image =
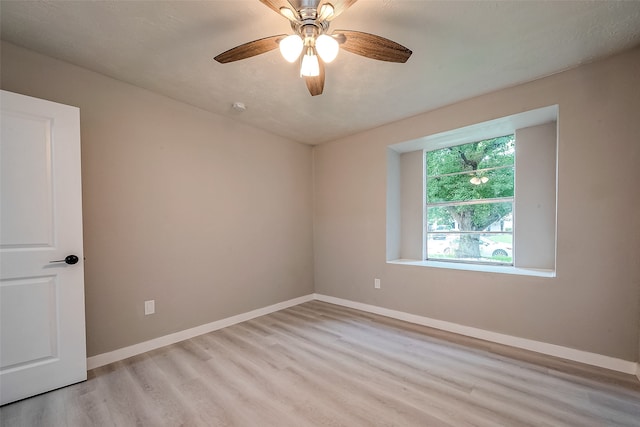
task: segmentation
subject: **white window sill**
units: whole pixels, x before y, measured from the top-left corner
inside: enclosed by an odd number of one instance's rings
[[[516,267],[512,266],[486,265],[431,261],[426,261],[407,259],[399,259],[387,261],[388,264],[407,265],[427,267],[460,270],[508,274],[541,277],[547,277],[551,278],[556,277],[556,272],[553,270],[548,270]]]

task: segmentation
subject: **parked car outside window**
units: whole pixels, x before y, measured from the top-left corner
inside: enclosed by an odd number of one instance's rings
[[[512,258],[513,254],[512,249],[512,244],[494,241],[489,238],[482,236],[477,237],[479,241],[480,257],[489,259],[499,257]],[[459,235],[449,236],[444,235],[444,239],[435,237],[437,235],[433,235],[428,244],[430,254],[435,255],[441,254],[445,256],[454,256],[459,247],[460,240]]]

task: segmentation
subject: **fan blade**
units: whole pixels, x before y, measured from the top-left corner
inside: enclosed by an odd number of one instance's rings
[[[305,77],[306,84],[309,91],[312,96],[321,95],[323,91],[324,84],[325,78],[325,69],[323,61],[318,57],[319,67],[319,75],[314,77]]]
[[[296,8],[292,6],[290,2],[286,0],[260,0],[260,2],[264,4],[273,10],[280,15],[285,17],[290,20],[295,22],[297,19],[294,18],[297,16]],[[287,15],[282,13],[281,10],[282,8],[289,9],[292,13],[292,15]]]
[[[337,35],[336,39],[341,43],[340,47],[349,52],[373,59],[392,62],[405,63],[411,55],[412,51],[405,47],[397,43],[383,37],[363,32],[346,30],[337,30],[332,34]]]
[[[333,13],[325,19],[329,21],[334,19],[355,3],[358,0],[324,0],[326,1],[321,1],[317,9],[319,15],[321,10],[321,9],[324,4],[329,4],[333,6]]]
[[[264,38],[243,44],[228,50],[218,55],[214,59],[220,63],[228,63],[252,57],[279,48],[279,40],[287,36],[283,34],[284,35],[277,35]]]

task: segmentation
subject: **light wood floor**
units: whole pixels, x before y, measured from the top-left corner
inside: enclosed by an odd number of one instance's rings
[[[387,426],[640,426],[640,382],[634,377],[463,337],[317,301],[313,301],[90,371],[89,381],[1,407],[0,424],[4,427],[19,426]]]

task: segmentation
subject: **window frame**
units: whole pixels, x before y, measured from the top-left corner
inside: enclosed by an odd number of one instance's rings
[[[513,249],[515,245],[515,231],[513,226],[509,232],[501,231],[469,230],[445,230],[429,231],[429,208],[451,206],[460,206],[482,204],[511,203],[511,209],[510,214],[514,217],[516,192],[515,184],[516,164],[516,154],[515,150],[516,138],[515,132],[507,134],[489,138],[483,138],[476,141],[468,141],[449,146],[423,150],[424,190],[424,209],[423,260],[428,261],[446,262],[467,264],[490,265],[509,267],[513,267],[515,262],[515,253]],[[513,160],[512,164],[491,167],[473,170],[476,174],[495,170],[508,169],[513,169],[513,195],[509,197],[448,201],[428,202],[429,180],[444,177],[460,175],[468,175],[472,172],[465,170],[429,176],[428,163],[427,159],[430,152],[442,150],[463,145],[476,143],[503,136],[512,136],[514,145]],[[477,235],[481,237],[492,234],[501,235],[511,235],[511,262],[505,262],[477,259],[434,257],[429,257],[429,241],[431,235],[459,236],[464,235]]]

